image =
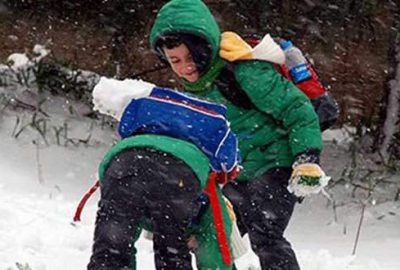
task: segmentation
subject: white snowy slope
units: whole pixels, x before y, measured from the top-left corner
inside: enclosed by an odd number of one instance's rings
[[[95,126],[88,146],[57,146],[49,134],[50,147],[40,143],[39,156],[36,147],[32,140],[40,140],[35,131],[26,128],[17,139],[11,137],[16,121],[16,112],[3,110],[0,114],[0,270],[18,270],[17,263],[23,265],[28,264],[32,270],[76,270],[85,269],[90,257],[98,193],[91,198],[84,210],[81,223],[72,225],[72,218],[79,199],[95,181],[97,164],[117,136],[112,131]],[[324,196],[317,195],[298,205],[287,231],[287,237],[292,242],[303,270],[400,270],[400,261],[397,254],[400,249],[400,203],[392,202],[367,207],[359,241],[356,256],[351,256],[361,210],[360,204],[349,203],[337,208],[337,221],[334,220],[333,210]],[[138,270],[149,270],[154,268],[151,242],[142,238],[138,244]],[[69,137],[86,137],[91,121],[85,120],[69,119]],[[254,254],[250,252],[237,261],[238,269],[257,269],[258,263]],[[65,120],[52,116],[50,124],[57,125]],[[335,159],[339,161],[344,159],[336,153]],[[345,188],[339,192],[345,195]],[[38,166],[37,157],[40,161]]]

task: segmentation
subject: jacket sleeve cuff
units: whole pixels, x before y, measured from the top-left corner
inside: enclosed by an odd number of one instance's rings
[[[320,150],[316,149],[309,149],[296,155],[294,162],[292,166],[293,168],[300,164],[311,163],[320,164]]]

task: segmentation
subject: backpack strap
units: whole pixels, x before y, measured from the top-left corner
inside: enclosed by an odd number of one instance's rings
[[[315,110],[319,118],[319,120],[321,131],[323,131],[333,126],[339,117],[340,111],[339,107],[336,101],[333,97],[329,92],[328,92],[323,95],[311,100]]]
[[[335,123],[339,116],[339,108],[337,103],[331,94],[327,92],[327,91],[318,80],[317,74],[313,71],[312,82],[305,81],[301,83],[300,88],[298,84],[296,87],[298,88],[309,97],[318,116],[321,132],[331,127]],[[255,109],[258,110],[249,97],[237,81],[235,75],[235,64],[232,62],[227,62],[215,82],[221,94],[236,107],[247,110]],[[283,76],[290,81],[290,77],[285,77],[285,69],[281,66],[275,65],[275,69]],[[311,95],[310,92],[314,92]]]
[[[250,99],[245,91],[241,87],[237,81],[235,75],[235,64],[232,62],[226,62],[224,67],[215,81],[216,86],[217,85],[218,89],[223,96],[234,105],[237,107],[248,110],[257,108]]]

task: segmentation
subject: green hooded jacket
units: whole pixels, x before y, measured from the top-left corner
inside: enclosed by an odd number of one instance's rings
[[[193,171],[200,182],[201,188],[204,189],[208,179],[210,168],[208,157],[192,143],[167,136],[150,134],[132,136],[122,140],[115,145],[107,152],[99,166],[99,175],[100,183],[103,183],[106,170],[113,159],[118,153],[130,148],[138,148],[143,147],[156,149],[171,154],[185,162]],[[195,235],[200,247],[196,250],[197,265],[203,270],[210,269],[208,270],[216,269],[227,270],[232,269],[232,265],[224,265],[218,244],[217,237],[213,221],[213,215],[209,206],[200,220],[200,224],[196,227],[191,229],[186,233]],[[138,227],[132,238],[132,249],[131,270],[136,270],[136,256],[137,250],[134,244],[139,238],[142,228],[152,232],[151,223],[147,220],[142,220],[140,229]],[[220,189],[217,186],[217,194],[221,208],[225,231],[228,238],[228,242],[230,243],[229,237],[232,231],[232,224]]]
[[[143,135],[138,135],[129,137],[120,141],[109,150],[104,157],[99,167],[99,174],[100,182],[103,182],[105,172],[113,158],[119,153],[127,149],[132,148],[145,147],[159,150],[163,152],[168,153],[182,160],[193,170],[200,182],[200,185],[203,190],[207,182],[210,168],[208,157],[192,143],[171,137],[162,135],[145,134]]]
[[[104,181],[105,172],[113,159],[117,154],[127,149],[132,148],[144,147],[156,149],[173,155],[182,160],[192,169],[198,178],[202,189],[203,189],[207,183],[210,168],[209,164],[209,160],[207,156],[193,144],[185,141],[167,136],[150,134],[132,136],[122,140],[115,145],[107,152],[99,166],[99,174],[100,184]],[[200,220],[200,224],[195,228],[191,229],[193,231],[187,233],[195,235],[200,247],[196,252],[197,263],[201,270],[207,270],[218,269],[225,270],[233,269],[231,265],[224,265],[222,262],[222,257],[219,251],[219,247],[213,221],[213,215],[209,206]],[[152,232],[152,227],[148,220],[143,220],[140,226],[132,237],[132,249],[131,270],[136,270],[136,256],[137,250],[134,244],[139,238],[142,228]],[[225,227],[225,231],[228,237],[228,242],[232,231],[231,222],[221,191],[217,187],[217,194],[221,207],[223,220]]]
[[[227,117],[231,124],[232,130],[237,133],[244,169],[237,180],[248,180],[261,175],[273,168],[282,167],[291,167],[297,155],[311,149],[322,150],[321,134],[317,116],[308,97],[287,80],[282,77],[274,68],[272,63],[253,60],[236,62],[235,69],[235,78],[239,85],[247,94],[256,108],[247,110],[235,106],[222,96],[214,81],[218,76],[224,65],[224,61],[219,56],[220,30],[212,14],[201,0],[171,0],[159,12],[150,34],[150,44],[155,51],[158,38],[173,33],[189,33],[205,38],[212,47],[212,54],[210,63],[197,82],[191,83],[183,79],[182,82],[186,90],[214,101],[226,104],[227,108]]]

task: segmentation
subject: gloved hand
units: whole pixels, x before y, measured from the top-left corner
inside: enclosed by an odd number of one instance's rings
[[[331,178],[325,175],[325,174],[318,164],[312,163],[306,163],[300,164],[295,166],[292,173],[291,177],[289,181],[288,190],[292,193],[298,197],[304,197],[309,195],[319,193],[328,183]]]
[[[225,59],[232,62],[238,60],[248,60],[253,59],[252,47],[243,40],[240,36],[233,32],[225,32],[221,34],[220,52],[220,56]]]
[[[145,97],[149,96],[151,92],[155,85],[144,81],[127,79],[122,81],[102,77],[99,82],[95,87],[92,93],[94,107],[93,109],[98,111],[103,114],[109,115],[118,120],[120,119],[126,107],[132,99],[136,99]]]
[[[260,43],[253,48],[248,44],[237,34],[233,32],[224,32],[221,36],[220,51],[219,53],[220,57],[231,62],[239,60],[262,60],[267,61],[278,64],[285,64],[285,55],[283,51],[277,43],[273,40],[269,34],[268,34],[262,39]]]

